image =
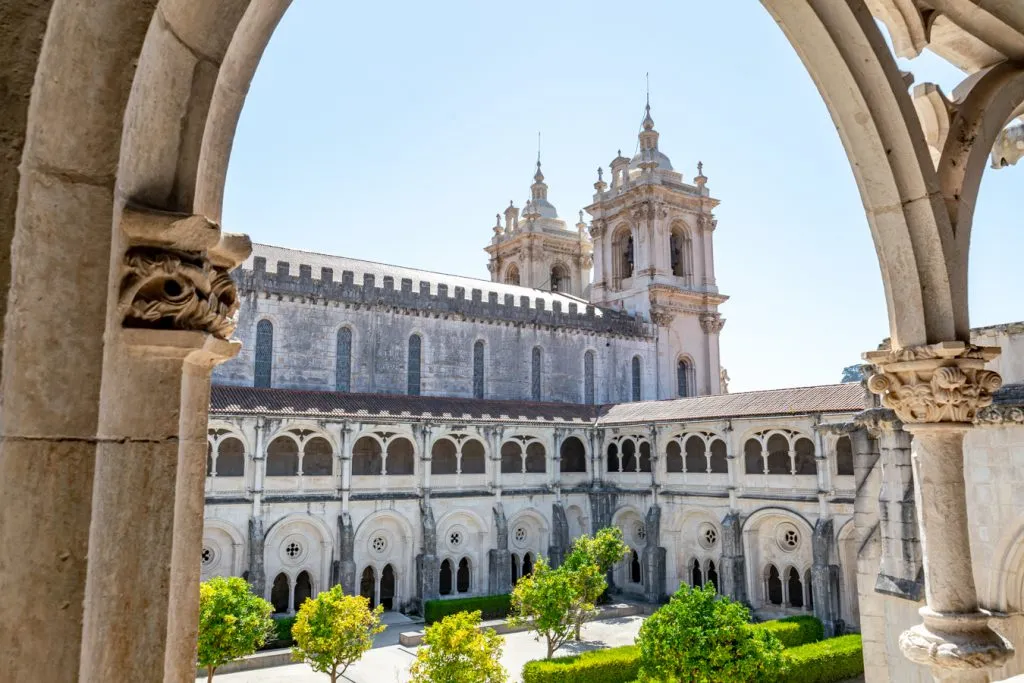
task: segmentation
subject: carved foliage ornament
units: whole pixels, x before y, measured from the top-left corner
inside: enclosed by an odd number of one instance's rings
[[[724,327],[725,321],[720,314],[705,314],[700,317],[700,323],[703,330],[706,334],[719,334]]]
[[[124,327],[203,331],[223,339],[229,339],[237,324],[236,316],[239,306],[238,294],[234,283],[225,269],[215,268],[201,254],[153,247],[134,247],[125,254],[120,292],[120,305]]]
[[[865,359],[874,364],[874,373],[867,379],[867,386],[870,391],[881,396],[882,405],[893,410],[904,423],[972,422],[979,410],[992,404],[992,393],[1002,385],[1002,379],[998,374],[984,368],[985,363],[997,355],[999,350],[986,347],[970,346],[960,342],[949,342],[939,344],[889,351],[865,353]]]

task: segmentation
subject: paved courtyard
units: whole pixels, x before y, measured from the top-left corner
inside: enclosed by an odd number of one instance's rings
[[[415,658],[416,648],[407,648],[398,644],[398,636],[401,631],[416,630],[422,626],[401,620],[388,614],[390,623],[387,629],[377,637],[374,647],[340,679],[352,683],[404,683],[409,680],[409,667]],[[639,630],[644,617],[632,616],[591,622],[583,628],[583,643],[573,643],[559,650],[558,655],[570,654],[584,650],[632,644]],[[253,671],[249,671],[215,676],[215,681],[222,683],[321,683],[328,680],[327,675],[315,673],[307,664],[298,664]],[[518,683],[523,665],[530,660],[543,658],[546,651],[544,643],[536,640],[531,632],[506,634],[502,663],[509,674],[509,683]],[[196,680],[205,681],[205,675]]]

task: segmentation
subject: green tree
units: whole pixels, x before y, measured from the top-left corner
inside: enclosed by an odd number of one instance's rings
[[[774,635],[750,625],[748,611],[743,605],[716,594],[710,585],[697,590],[683,585],[664,606],[647,619],[641,627],[637,641],[640,651],[640,681],[677,681],[681,683],[758,683],[776,681],[784,669],[781,644]]]
[[[493,629],[479,630],[481,611],[468,612],[464,611],[450,615],[426,628],[423,643],[428,647],[419,647],[416,660],[411,667],[412,683],[505,683],[507,676],[500,662],[504,640]]]
[[[538,558],[532,574],[520,579],[513,590],[511,601],[514,614],[509,621],[512,625],[527,624],[537,633],[538,639],[544,637],[547,645],[547,658],[551,658],[554,653],[573,633],[577,610],[589,608],[582,593],[584,582],[580,577],[580,572],[594,573],[598,571],[594,565],[587,565],[576,571],[567,568],[551,569],[543,558]]]
[[[580,587],[581,598],[574,610],[574,640],[581,640],[581,628],[585,620],[595,612],[594,606],[608,586],[604,576],[629,553],[629,547],[623,542],[621,530],[616,527],[607,527],[598,531],[593,537],[586,535],[581,536],[576,539],[571,550],[562,566],[570,571],[576,572]],[[598,572],[582,571],[588,565],[596,567]]]
[[[267,601],[253,594],[247,582],[239,577],[217,577],[200,584],[198,643],[198,664],[207,669],[208,681],[212,681],[217,668],[225,663],[253,653],[274,635],[274,623],[271,617],[272,607]]]
[[[332,683],[336,682],[352,663],[358,660],[373,645],[373,637],[386,628],[379,623],[383,607],[379,605],[371,611],[366,597],[345,595],[340,585],[319,594],[316,598],[306,600],[300,608],[292,630],[294,640],[293,657],[296,661],[307,661],[315,671],[328,674]]]

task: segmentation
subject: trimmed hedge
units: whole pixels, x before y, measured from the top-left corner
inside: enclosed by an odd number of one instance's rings
[[[291,631],[295,621],[295,616],[290,616],[286,617],[273,617],[275,634],[267,640],[260,650],[278,649],[292,646],[294,642],[292,636]]]
[[[424,619],[427,626],[449,615],[464,611],[480,611],[482,620],[506,618],[511,610],[511,596],[507,594],[494,595],[448,600],[429,600],[424,603]]]
[[[824,638],[824,629],[821,621],[811,615],[799,615],[755,624],[754,627],[771,633],[777,637],[785,648],[792,648],[810,643],[818,642]]]
[[[586,652],[579,655],[542,660],[529,661],[524,667],[522,673],[523,683],[628,683],[635,680],[639,674],[639,649],[635,646],[620,647]]]
[[[785,650],[783,654],[789,669],[780,679],[780,683],[834,683],[863,675],[864,669],[861,635],[854,634],[834,638],[800,646]]]

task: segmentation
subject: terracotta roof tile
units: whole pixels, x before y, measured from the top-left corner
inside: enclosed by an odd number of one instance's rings
[[[326,392],[216,385],[212,389],[211,410],[212,414],[240,414],[368,419],[373,417],[423,419],[445,422],[479,421],[515,423],[580,424],[616,424],[689,421],[734,417],[747,417],[832,412],[857,412],[864,408],[864,392],[858,383],[750,392],[685,399],[640,402],[601,406],[555,403],[420,396]]]

